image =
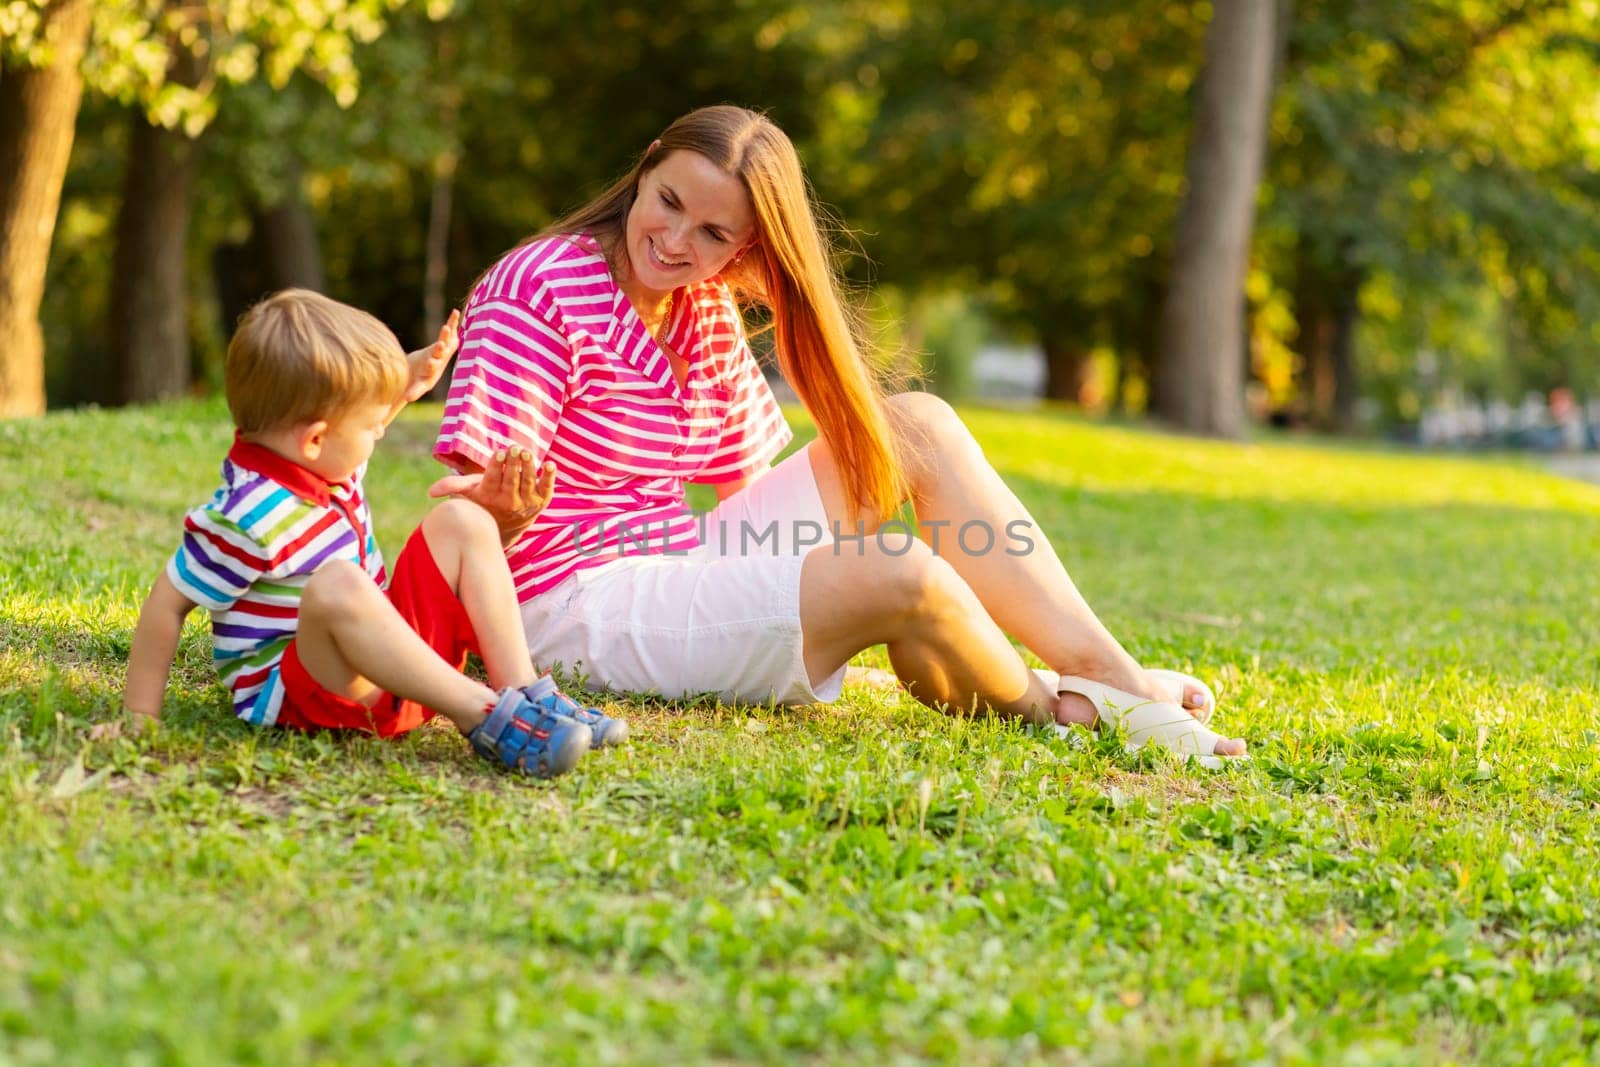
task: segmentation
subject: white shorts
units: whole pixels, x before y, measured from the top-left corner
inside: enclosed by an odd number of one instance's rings
[[[800,572],[806,555],[825,540],[829,524],[806,449],[801,449],[726,500],[703,519],[702,546],[686,555],[629,555],[579,572],[521,607],[532,659],[544,669],[559,665],[578,674],[590,688],[679,698],[712,693],[729,702],[799,704],[837,700],[845,674],[845,665],[813,684],[804,666],[799,609]]]

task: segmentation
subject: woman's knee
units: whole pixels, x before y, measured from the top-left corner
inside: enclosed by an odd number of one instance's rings
[[[976,442],[960,416],[948,402],[934,394],[912,391],[887,397],[891,419],[896,424],[907,472],[912,481],[914,493],[920,494],[928,479],[938,477],[940,470],[957,457],[976,449]]]
[[[924,542],[910,541],[905,552],[895,555],[881,553],[880,565],[883,576],[882,599],[890,614],[903,624],[925,622],[943,617],[960,604],[963,580],[945,559],[933,553]]]
[[[816,653],[832,667],[867,646],[924,638],[948,621],[961,604],[960,579],[947,562],[935,556],[926,544],[913,539],[902,551],[898,544],[882,546],[869,534],[859,552],[818,549],[807,557],[802,575],[800,611],[809,656]]]

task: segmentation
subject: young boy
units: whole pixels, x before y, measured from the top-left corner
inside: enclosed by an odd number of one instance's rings
[[[432,509],[399,555],[388,588],[360,479],[376,442],[402,406],[430,390],[455,351],[458,316],[453,314],[434,346],[406,355],[389,329],[366,313],[305,290],[286,290],[264,300],[244,316],[228,349],[223,383],[237,432],[214,497],[187,515],[183,540],[142,606],[129,659],[124,704],[134,714],[158,718],[184,618],[197,605],[211,612],[215,666],[232,693],[235,714],[253,723],[308,730],[357,729],[388,737],[413,729],[437,713],[447,716],[481,755],[527,774],[549,778],[569,771],[592,745],[623,741],[627,724],[569,700],[532,667],[499,528],[488,512],[465,500],[450,500]],[[522,455],[504,458],[499,477],[520,477],[538,507],[548,502],[555,481],[553,464],[534,476]],[[460,673],[469,651],[479,652],[493,688]]]

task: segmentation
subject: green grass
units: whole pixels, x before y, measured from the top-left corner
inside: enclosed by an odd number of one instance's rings
[[[90,744],[87,726],[113,709],[138,601],[170,549],[180,512],[209,492],[230,433],[218,404],[184,404],[131,413],[72,413],[0,427],[0,1063],[606,1063],[610,1062],[1301,1063],[1593,1062],[1600,1035],[1600,770],[1600,492],[1519,466],[1286,443],[1207,444],[1043,414],[967,412],[988,452],[1047,527],[1091,603],[1146,663],[1195,668],[1220,685],[1227,726],[1252,740],[1254,762],[1216,775],[1102,741],[1068,746],[1012,724],[947,718],[878,692],[852,690],[831,709],[627,705],[636,740],[552,785],[501,776],[441,728],[395,743],[260,733],[232,720],[210,675],[204,619],[187,629],[164,726],[154,737]],[[425,509],[433,410],[410,411],[379,451],[371,481],[381,541],[392,553]]]

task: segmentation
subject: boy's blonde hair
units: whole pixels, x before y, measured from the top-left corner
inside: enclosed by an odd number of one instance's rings
[[[224,391],[236,428],[245,433],[267,431],[319,420],[333,421],[362,404],[399,400],[410,375],[406,355],[393,332],[372,315],[307,289],[286,289],[263,300],[243,315],[230,343],[224,368]]]

